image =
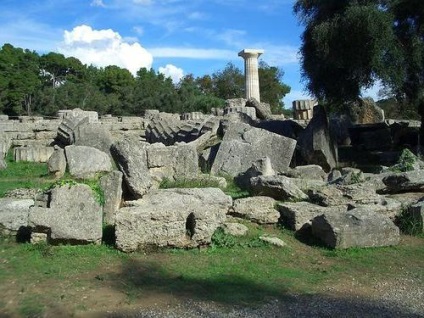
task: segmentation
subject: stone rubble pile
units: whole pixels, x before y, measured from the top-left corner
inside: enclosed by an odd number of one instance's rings
[[[107,116],[99,120],[95,113],[78,110],[61,113],[63,120],[47,125],[43,119],[33,119],[32,141],[24,145],[21,135],[12,133],[12,125],[28,125],[25,120],[0,127],[0,169],[5,155],[12,146],[18,160],[21,147],[50,149],[49,155],[32,161],[48,162],[49,173],[59,179],[67,172],[75,179],[92,179],[100,174],[99,189],[77,182],[59,182],[49,190],[41,191],[34,197],[32,193],[0,199],[0,232],[16,235],[23,231],[30,231],[32,242],[85,244],[101,242],[103,225],[114,227],[117,249],[128,252],[151,246],[191,248],[210,244],[212,236],[219,227],[227,233],[242,235],[248,230],[239,222],[244,219],[260,224],[281,224],[304,235],[312,236],[333,248],[366,247],[396,245],[400,238],[399,229],[395,224],[401,213],[409,213],[414,220],[423,225],[423,203],[418,199],[401,199],[404,193],[422,192],[424,186],[421,166],[415,164],[413,172],[384,172],[377,174],[365,174],[360,169],[346,168],[338,169],[338,149],[324,108],[316,105],[312,119],[305,128],[291,120],[284,120],[271,115],[269,106],[252,99],[227,100],[226,108],[220,116],[191,113],[183,116],[147,111],[144,118],[115,118]],[[248,190],[251,196],[234,200],[222,191],[227,183],[223,176],[234,180],[242,189]],[[179,181],[216,182],[217,187],[163,189],[160,184]],[[40,133],[44,126],[46,139],[37,139],[33,134]],[[270,238],[263,238],[280,245],[285,245]]]

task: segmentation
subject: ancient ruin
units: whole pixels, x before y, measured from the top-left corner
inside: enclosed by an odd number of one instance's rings
[[[215,109],[209,114],[200,113],[170,114],[148,109],[142,117],[113,117],[79,109],[59,111],[56,119],[23,116],[15,119],[0,115],[0,169],[7,169],[6,154],[12,152],[15,161],[46,162],[53,178],[59,179],[67,173],[74,179],[70,182],[60,183],[46,190],[13,191],[0,201],[0,231],[9,235],[16,235],[23,230],[30,235],[31,242],[86,244],[102,242],[102,226],[111,226],[114,230],[117,248],[128,253],[147,246],[195,247],[209,245],[214,232],[219,228],[241,236],[247,230],[236,220],[246,219],[259,224],[281,223],[299,233],[316,237],[332,248],[365,247],[394,245],[399,243],[399,229],[395,224],[402,213],[410,213],[410,217],[423,226],[422,192],[424,188],[423,163],[411,153],[406,164],[398,161],[404,148],[414,150],[417,145],[418,122],[386,120],[383,113],[369,100],[357,103],[354,114],[345,113],[329,118],[324,107],[311,100],[293,101],[295,120],[272,115],[268,104],[260,102],[257,58],[264,51],[245,49],[238,54],[245,59],[246,98],[230,99],[222,110]],[[163,182],[182,181],[217,184],[198,188],[162,188]],[[234,200],[224,192],[228,182],[234,182],[251,196]],[[99,177],[98,187],[94,189],[77,181]],[[273,244],[286,245],[271,238],[264,238]]]
[[[265,51],[257,49],[244,49],[237,54],[244,59],[245,73],[245,99],[255,98],[259,103],[260,101],[259,76],[258,71],[258,57]]]

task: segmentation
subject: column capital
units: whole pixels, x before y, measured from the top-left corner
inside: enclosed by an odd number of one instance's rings
[[[245,58],[246,57],[251,57],[255,56],[258,57],[265,52],[263,51],[265,50],[257,49],[244,49],[238,53],[238,56]]]

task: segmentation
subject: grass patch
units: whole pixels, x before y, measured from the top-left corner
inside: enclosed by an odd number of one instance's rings
[[[22,161],[18,162],[13,161],[13,157],[12,152],[9,152],[6,158],[7,168],[3,170],[0,170],[0,197],[3,197],[8,191],[19,188],[43,188],[53,182],[51,177],[49,177],[48,172],[47,164],[45,163],[26,162]]]
[[[249,197],[250,195],[248,191],[242,189],[234,182],[234,178],[228,176],[224,176],[227,182],[227,186],[224,188],[221,187],[219,182],[217,179],[204,177],[199,179],[195,178],[180,179],[176,180],[164,179],[161,183],[159,187],[163,189],[172,188],[205,188],[209,187],[220,188],[222,189],[224,193],[230,196],[234,199]]]
[[[161,183],[159,187],[160,188],[164,189],[173,188],[202,188],[213,187],[218,188],[220,187],[219,183],[216,179],[210,178],[204,178],[198,179],[194,178],[192,179],[189,178],[185,179],[177,179],[179,180],[164,179]]]
[[[7,168],[3,170],[0,170],[0,197],[4,197],[7,192],[18,188],[39,189],[43,189],[47,190],[56,186],[60,186],[67,185],[72,186],[80,183],[88,185],[93,191],[96,201],[103,206],[105,202],[105,197],[103,191],[100,186],[100,177],[104,174],[98,174],[94,179],[80,179],[72,178],[68,172],[59,180],[55,180],[48,172],[47,163],[38,163],[21,161],[17,162],[13,160],[12,152],[10,151],[6,158],[7,164]]]
[[[206,249],[174,250],[169,249],[148,253],[125,254],[105,245],[67,246],[58,246],[19,244],[0,238],[0,292],[3,296],[0,310],[13,316],[48,315],[60,304],[71,315],[88,308],[92,310],[115,310],[127,306],[139,306],[144,300],[157,295],[183,299],[214,301],[222,304],[255,306],[274,298],[284,298],[294,294],[304,295],[321,293],[329,288],[333,289],[355,280],[372,289],[373,283],[402,277],[411,278],[416,282],[424,282],[424,258],[423,239],[403,235],[401,245],[394,247],[336,250],[302,244],[294,237],[293,232],[272,226],[267,227],[246,223],[249,228],[249,235],[241,238],[228,238],[219,233],[214,238],[214,245]],[[266,245],[254,246],[253,242],[261,235],[277,236],[289,245],[283,248]],[[16,295],[20,295],[18,301],[10,302]],[[32,300],[35,296],[39,300],[36,305]]]

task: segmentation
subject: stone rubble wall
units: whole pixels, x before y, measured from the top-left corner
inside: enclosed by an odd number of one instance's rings
[[[6,154],[9,148],[13,148],[15,160],[20,161],[25,161],[46,162],[53,149],[52,147],[58,132],[59,127],[65,118],[69,118],[69,112],[60,113],[61,118],[47,118],[31,116],[22,116],[15,118],[10,118],[6,115],[0,115],[0,139],[11,141],[7,143],[2,143],[2,153]],[[119,139],[129,135],[137,135],[142,141],[145,137],[145,130],[149,121],[141,117],[125,116],[121,117],[103,116],[95,120],[90,116],[89,123],[93,125],[101,125],[111,132],[113,138]]]

